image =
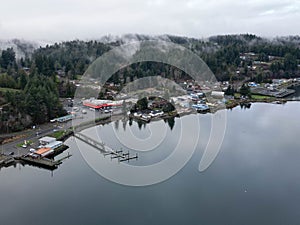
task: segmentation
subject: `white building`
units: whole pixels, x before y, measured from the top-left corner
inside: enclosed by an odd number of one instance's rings
[[[51,142],[49,144],[45,145],[46,148],[50,148],[54,150],[55,149],[61,146],[62,146],[63,142],[61,141],[55,141]]]
[[[44,148],[48,148],[53,150],[61,146],[62,146],[63,142],[61,141],[57,141],[56,138],[51,137],[47,136],[44,137],[39,139],[40,144],[41,146],[39,147]]]
[[[224,92],[218,91],[212,91],[211,96],[214,97],[219,98],[223,98],[224,96]]]
[[[47,136],[40,138],[39,141],[40,145],[47,145],[51,143],[52,142],[56,141],[56,138],[51,137]]]

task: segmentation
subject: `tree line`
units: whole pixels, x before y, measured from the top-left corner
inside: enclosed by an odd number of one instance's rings
[[[5,106],[2,111],[0,129],[12,121],[17,125],[12,130],[19,129],[37,123],[43,123],[54,117],[65,114],[59,101],[59,97],[73,97],[76,88],[72,81],[80,78],[95,59],[122,42],[103,43],[98,41],[86,41],[74,40],[41,47],[35,50],[31,56],[27,55],[23,58],[17,59],[13,48],[9,48],[1,51],[0,58],[0,86],[2,90],[0,94],[0,103]],[[269,40],[250,34],[242,35],[227,35],[211,37],[207,40],[183,37],[169,36],[170,41],[185,46],[202,58],[220,81],[243,79],[249,76],[252,80],[259,81],[271,78],[299,76],[300,44],[300,38],[292,37],[283,39]],[[110,78],[109,82],[122,85],[143,77],[160,75],[166,78],[177,80],[189,79],[188,75],[173,66],[154,62],[143,62],[134,64],[120,70]],[[269,56],[279,57],[283,60],[277,60],[270,62],[270,74],[257,74],[253,77],[248,68],[254,64],[253,60],[246,61],[241,60],[241,53],[252,52],[258,55],[257,60],[269,63]],[[242,68],[243,76],[235,74],[237,68]],[[20,122],[15,122],[17,117]],[[9,125],[13,127],[13,122]]]

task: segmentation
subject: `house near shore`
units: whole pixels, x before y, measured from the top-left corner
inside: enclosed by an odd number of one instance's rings
[[[211,94],[212,97],[219,98],[224,98],[225,93],[221,91],[212,91]]]
[[[104,109],[111,107],[113,107],[122,106],[123,102],[124,101],[118,101],[106,100],[91,99],[83,101],[83,106],[84,106],[95,109],[95,110]]]

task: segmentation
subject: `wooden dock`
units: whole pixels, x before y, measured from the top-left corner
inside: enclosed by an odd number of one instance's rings
[[[20,157],[15,158],[22,161],[23,161],[29,164],[37,165],[42,167],[51,168],[55,168],[62,163],[61,161],[49,160],[51,159],[43,158],[34,158],[27,156],[26,157],[22,156]]]
[[[0,166],[8,166],[15,163],[15,161],[14,157],[10,156],[1,155],[0,158]]]

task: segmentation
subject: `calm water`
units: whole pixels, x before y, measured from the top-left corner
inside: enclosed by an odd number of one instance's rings
[[[48,225],[57,224],[89,225],[98,224],[198,224],[220,225],[251,224],[281,224],[300,224],[299,210],[300,204],[300,140],[299,136],[300,128],[299,118],[300,102],[290,102],[284,105],[268,104],[253,104],[250,109],[245,110],[238,107],[227,113],[227,127],[224,141],[218,156],[211,166],[203,173],[198,173],[198,166],[209,136],[210,120],[210,115],[191,115],[175,120],[172,131],[167,123],[159,121],[140,128],[134,121],[130,127],[128,123],[114,123],[96,128],[101,138],[115,148],[127,147],[121,144],[122,138],[128,139],[132,134],[141,139],[147,139],[152,132],[161,133],[165,136],[162,142],[157,135],[155,140],[161,142],[156,150],[140,155],[140,159],[132,164],[143,165],[150,164],[161,160],[170,154],[176,144],[182,123],[193,121],[201,127],[200,139],[193,157],[181,171],[167,181],[152,186],[142,187],[129,187],[110,182],[100,176],[90,168],[81,155],[73,138],[67,141],[73,157],[63,163],[53,174],[49,171],[28,166],[2,169],[0,173],[0,224]],[[87,146],[79,142],[79,146],[87,151],[93,151]],[[115,161],[111,161],[112,168],[119,165]],[[99,158],[104,158],[99,153]],[[86,132],[92,132],[92,128]]]

